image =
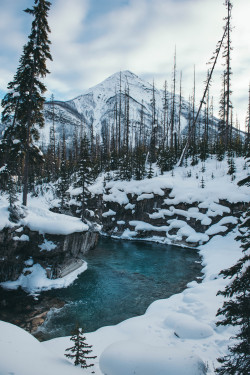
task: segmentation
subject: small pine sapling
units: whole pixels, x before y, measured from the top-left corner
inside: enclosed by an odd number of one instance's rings
[[[214,176],[213,171],[211,175],[212,180],[216,177]]]
[[[231,158],[227,160],[229,161],[228,162],[229,168],[227,174],[233,176],[236,171],[235,162],[234,164],[234,160],[235,159]]]
[[[202,164],[201,172],[204,173],[206,170],[205,163]]]
[[[201,184],[201,188],[205,188],[205,182],[203,177],[202,175]]]
[[[93,345],[89,345],[85,342],[86,338],[83,333],[83,329],[77,326],[73,333],[73,334],[70,339],[70,340],[74,342],[74,346],[71,347],[65,350],[70,352],[72,353],[66,353],[65,355],[66,357],[74,360],[74,365],[76,366],[80,365],[82,369],[83,368],[86,368],[94,366],[94,364],[88,364],[87,361],[89,359],[94,359],[97,357],[95,356],[89,356],[89,354],[93,351],[91,350],[92,346]]]
[[[150,179],[154,176],[153,167],[152,168],[152,163],[150,162],[148,173],[148,174],[147,178]]]

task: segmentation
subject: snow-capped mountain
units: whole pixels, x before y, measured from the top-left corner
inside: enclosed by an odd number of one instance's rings
[[[125,105],[125,96],[129,97],[129,117],[130,125],[134,130],[140,124],[143,111],[143,120],[146,130],[150,131],[152,124],[152,114],[153,84],[148,83],[129,71],[122,71],[114,74],[99,84],[87,90],[81,95],[71,100],[65,102],[59,101],[47,102],[45,106],[45,111],[46,125],[41,134],[42,139],[47,143],[49,138],[49,131],[52,121],[52,114],[54,109],[54,120],[56,132],[59,135],[64,127],[67,141],[69,142],[74,130],[74,126],[80,127],[82,123],[85,130],[89,135],[92,128],[93,134],[99,134],[101,137],[107,127],[111,128],[113,124],[114,126],[116,113],[121,112],[121,128],[123,128]],[[164,96],[164,90],[159,90],[155,88],[154,92],[155,100],[156,117],[158,125],[162,127],[164,112],[163,108]],[[188,103],[184,100],[182,101],[181,124],[181,132],[187,131],[188,117]],[[176,117],[178,116],[179,110],[179,98],[177,94],[175,99],[176,107]],[[171,94],[167,92],[169,103],[169,117],[171,109]]]

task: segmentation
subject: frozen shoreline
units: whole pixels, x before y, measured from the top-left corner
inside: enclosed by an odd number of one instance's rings
[[[223,302],[223,296],[216,296],[218,290],[223,290],[228,281],[217,275],[221,270],[234,264],[241,255],[240,243],[235,241],[237,230],[224,237],[220,236],[215,237],[205,245],[200,246],[199,251],[203,260],[204,280],[199,284],[193,280],[184,291],[169,298],[155,301],[148,308],[144,315],[128,319],[115,326],[108,326],[86,334],[87,342],[93,346],[93,355],[97,355],[94,370],[97,375],[105,374],[110,375],[132,375],[136,369],[138,375],[153,375],[156,368],[157,375],[166,374],[166,370],[171,375],[202,375],[208,365],[208,374],[213,374],[217,364],[216,358],[226,353],[230,338],[236,330],[232,327],[216,327],[216,312]],[[32,345],[34,338],[19,328],[9,324],[1,322],[0,363],[0,369],[4,375],[8,373],[3,371],[3,367],[14,372],[18,370],[20,375],[32,375],[35,371],[37,375],[54,374],[67,375],[69,371],[73,374],[91,374],[92,368],[84,370],[73,366],[64,357],[65,349],[71,345],[69,337],[63,337]],[[25,354],[25,349],[17,341],[15,336],[28,340],[27,346],[31,345],[32,350],[36,350],[37,359],[30,373],[27,356],[31,354]],[[13,361],[11,353],[14,349],[21,355]],[[43,360],[43,366],[38,366]]]
[[[151,304],[144,315],[132,318],[113,326],[103,327],[94,332],[86,334],[88,343],[93,344],[93,354],[97,356],[95,373],[99,375],[104,373],[114,375],[131,375],[136,368],[139,375],[153,375],[153,369],[157,358],[158,366],[160,362],[163,366],[158,368],[159,374],[163,374],[168,368],[171,375],[188,375],[203,374],[197,368],[204,365],[208,367],[208,374],[214,374],[214,369],[217,365],[217,358],[226,353],[230,337],[236,332],[234,327],[216,327],[215,323],[219,319],[215,316],[218,308],[222,306],[223,300],[222,296],[216,296],[218,290],[223,290],[228,281],[218,275],[221,269],[227,268],[234,264],[241,255],[240,243],[235,241],[237,230],[224,237],[216,236],[208,244],[200,246],[199,251],[203,259],[203,266],[204,278],[201,285],[194,281],[190,283],[184,291],[169,298],[156,301]],[[66,347],[70,346],[69,337],[64,337],[51,340],[43,343],[47,348],[62,356]],[[164,359],[169,352],[171,365]],[[133,363],[131,369],[126,363]],[[176,357],[173,353],[179,353]],[[147,363],[146,369],[143,363]]]

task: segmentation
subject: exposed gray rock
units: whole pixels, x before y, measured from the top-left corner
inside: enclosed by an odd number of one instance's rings
[[[0,233],[0,282],[11,280],[16,280],[21,274],[23,270],[28,265],[26,263],[31,257],[34,263],[38,263],[46,269],[48,277],[53,279],[64,276],[81,266],[83,262],[83,257],[85,253],[96,246],[98,239],[98,233],[94,231],[80,232],[67,235],[60,235],[40,234],[25,227],[15,226],[11,228],[4,228]]]
[[[154,194],[153,199],[147,199],[139,200],[136,194],[127,194],[129,202],[133,209],[126,209],[126,206],[113,201],[107,200],[102,204],[102,208],[99,212],[99,217],[103,225],[102,231],[108,235],[122,237],[125,230],[129,230],[135,232],[135,227],[130,224],[131,221],[141,221],[147,224],[151,224],[155,229],[137,230],[133,238],[146,240],[157,236],[160,241],[180,245],[191,247],[196,247],[212,238],[216,234],[225,234],[232,230],[237,224],[239,218],[244,210],[246,210],[247,204],[242,202],[235,203],[231,203],[225,200],[221,200],[217,203],[221,206],[222,213],[219,211],[210,216],[211,222],[204,224],[201,219],[197,218],[200,213],[200,216],[208,214],[208,209],[199,207],[201,202],[184,203],[172,204],[173,198],[171,189],[164,189],[164,195]],[[183,234],[180,236],[179,227],[170,227],[170,221],[175,219],[183,221],[187,223],[189,227],[199,234],[202,240],[192,241],[188,240],[188,237]],[[232,222],[228,221],[224,226],[223,231],[215,233],[206,234],[206,231],[225,217],[233,217]],[[185,213],[191,208],[196,210],[197,215],[188,215]],[[114,211],[116,215],[110,216],[102,215],[110,210]],[[153,215],[160,212],[165,209],[169,213],[161,216]],[[170,228],[162,231],[160,227]],[[110,192],[106,190],[106,196]],[[95,198],[100,200],[100,196]]]

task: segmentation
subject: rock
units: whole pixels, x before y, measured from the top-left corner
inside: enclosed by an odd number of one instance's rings
[[[46,296],[39,296],[38,299],[34,299],[32,296],[28,295],[22,290],[12,291],[7,291],[0,287],[0,319],[11,323],[17,325],[31,333],[41,340],[43,339],[42,333],[37,331],[39,327],[43,324],[46,319],[48,313],[53,307],[58,309],[64,306],[65,302],[57,298]]]
[[[29,262],[32,258],[33,263],[39,263],[42,267],[46,269],[47,275],[51,279],[65,276],[82,265],[82,259],[85,253],[96,246],[98,240],[99,234],[94,231],[79,232],[66,235],[62,235],[40,234],[25,227],[16,226],[11,228],[4,228],[0,233],[0,282],[11,280],[16,280],[20,276],[24,268],[27,274],[29,273],[28,266]],[[22,235],[28,237],[30,241],[18,241],[14,239],[20,235],[20,229],[22,229]],[[47,250],[42,248],[44,243],[54,244]]]
[[[154,194],[153,199],[138,199],[139,195],[126,193],[129,203],[123,204],[107,199],[102,204],[99,210],[99,218],[102,222],[102,231],[107,235],[121,237],[126,230],[134,231],[135,229],[129,225],[129,221],[140,221],[158,227],[164,227],[169,226],[168,220],[179,220],[188,224],[189,232],[198,233],[197,240],[191,242],[189,236],[181,232],[179,227],[169,227],[169,231],[160,231],[160,228],[156,230],[137,230],[137,233],[132,237],[135,238],[149,240],[153,237],[163,241],[181,246],[196,247],[212,238],[214,234],[206,235],[206,231],[213,225],[218,223],[224,217],[233,215],[237,219],[246,208],[247,204],[242,202],[232,203],[225,200],[220,200],[219,205],[223,208],[213,215],[206,217],[209,208],[200,207],[200,202],[185,203],[181,202],[174,204],[174,197],[171,195],[172,189],[165,189],[163,195]],[[225,235],[237,225],[237,220],[234,222],[226,224],[227,230],[222,234]],[[117,214],[114,216],[103,216],[103,212],[108,212],[110,209]],[[156,215],[160,210],[164,210],[169,213],[160,215]],[[133,206],[133,209],[125,209],[128,205]],[[188,212],[194,212],[193,216],[185,214]],[[100,196],[96,196],[96,201],[101,201]],[[106,192],[106,198],[109,194],[109,188]]]

